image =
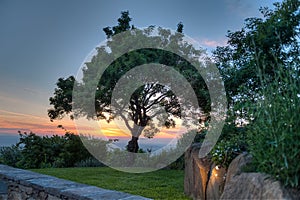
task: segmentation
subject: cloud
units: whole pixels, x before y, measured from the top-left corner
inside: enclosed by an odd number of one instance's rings
[[[2,112],[3,113],[14,116],[14,115],[16,116],[20,116],[33,118],[44,119],[48,119],[45,117],[41,117],[28,114],[19,113],[5,110],[1,109],[0,110],[0,116]]]
[[[204,45],[210,47],[214,47],[219,46],[219,43],[217,41],[209,40],[204,40],[203,43]]]
[[[9,131],[9,133],[17,133],[18,130],[29,132],[31,131],[35,133],[44,135],[45,134],[63,134],[64,130],[56,128],[59,124],[63,124],[66,129],[70,131],[74,131],[75,130],[75,126],[73,122],[69,120],[64,120],[52,122],[46,117],[42,117],[33,115],[14,112],[0,109],[0,128],[1,126],[0,132],[7,131]]]
[[[56,120],[52,122],[46,117],[41,117],[28,114],[19,113],[0,109],[0,133],[14,133],[16,134],[19,130],[23,132],[33,132],[40,135],[50,135],[57,134],[61,135],[65,133],[65,130],[57,128],[58,125],[62,125],[66,130],[74,133],[83,134],[100,135],[98,134],[102,133],[108,136],[115,136],[113,137],[120,136],[128,136],[114,124],[112,123],[109,124],[105,123],[100,127],[97,123],[80,123],[80,129],[77,130],[74,121],[68,119]]]
[[[67,119],[59,120],[52,122],[46,117],[42,117],[26,114],[4,110],[0,109],[0,133],[11,134],[17,134],[18,131],[25,132],[31,132],[35,133],[39,135],[56,135],[54,134],[62,135],[66,132],[62,129],[56,127],[61,124],[68,131],[84,135],[103,136],[103,134],[107,137],[119,138],[131,136],[130,132],[123,130],[122,127],[118,127],[115,122],[107,123],[103,121],[99,124],[94,122],[89,124],[90,123],[80,123],[80,127],[77,131],[74,121]],[[154,138],[173,138],[177,136],[183,131],[179,127],[175,127],[177,128],[167,129],[163,128]],[[84,120],[85,122],[88,120]]]
[[[225,46],[227,43],[227,39],[224,38],[215,40],[213,39],[203,38],[199,39],[198,37],[197,42],[198,40],[199,44],[207,48],[216,48],[218,46]]]

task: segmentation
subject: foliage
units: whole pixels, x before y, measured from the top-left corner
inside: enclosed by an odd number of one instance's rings
[[[82,160],[74,164],[75,167],[101,167],[105,166],[104,164],[99,161],[95,158],[94,157],[90,157],[84,160]]]
[[[224,133],[212,150],[210,153],[213,161],[214,161],[214,163],[223,167],[228,168],[229,165],[234,158],[241,153],[247,149],[246,138],[246,131],[244,127],[237,127],[233,125],[226,124],[223,130],[223,134]]]
[[[253,165],[257,171],[268,173],[272,175],[286,184],[294,187],[299,185],[299,142],[299,121],[297,117],[299,110],[299,100],[300,70],[299,66],[300,60],[299,36],[300,24],[300,14],[299,10],[300,2],[297,0],[284,0],[283,2],[274,4],[274,10],[267,8],[260,8],[263,18],[250,18],[245,20],[245,26],[242,30],[234,32],[228,32],[228,45],[224,47],[218,47],[214,53],[214,58],[223,76],[229,103],[229,119],[226,125],[237,125],[237,121],[243,121],[248,140],[246,146],[254,158]],[[222,156],[230,149],[235,142],[244,143],[246,137],[230,137],[232,136],[221,139],[215,149],[220,151]],[[231,126],[232,131],[228,130],[227,135],[235,132],[235,127]],[[221,156],[220,163],[226,163],[226,159]],[[215,160],[219,160],[216,156]]]
[[[154,137],[158,129],[153,126],[153,122],[159,113],[155,109],[159,106],[163,107],[167,114],[166,121],[161,125],[168,128],[175,127],[175,122],[174,118],[180,118],[181,116],[179,101],[175,94],[171,91],[169,87],[161,85],[157,83],[148,83],[137,89],[131,96],[128,106],[120,108],[112,105],[112,93],[115,86],[119,79],[125,76],[126,72],[130,71],[133,67],[151,63],[157,63],[173,67],[183,75],[191,84],[197,96],[199,105],[204,112],[210,111],[210,102],[208,90],[204,81],[195,68],[183,58],[170,52],[157,49],[151,49],[147,48],[131,51],[118,57],[120,46],[120,42],[131,43],[126,36],[119,38],[121,41],[114,41],[114,36],[122,32],[130,30],[131,36],[137,36],[141,37],[140,41],[149,41],[149,38],[153,38],[167,48],[174,48],[186,53],[186,56],[194,59],[197,64],[199,58],[204,56],[204,50],[195,50],[192,46],[182,42],[183,38],[182,32],[183,30],[183,24],[179,23],[177,27],[177,32],[173,33],[169,30],[158,28],[158,36],[150,35],[154,28],[152,25],[145,31],[136,30],[134,26],[130,24],[131,20],[128,11],[122,12],[117,25],[113,27],[107,27],[103,29],[109,41],[106,47],[101,47],[97,48],[97,54],[88,62],[83,70],[83,83],[76,82],[74,77],[71,76],[65,79],[59,79],[53,97],[50,98],[50,104],[54,107],[48,110],[48,114],[51,120],[61,118],[66,114],[71,114],[71,104],[77,108],[73,110],[74,115],[70,117],[85,117],[89,119],[104,120],[109,122],[116,117],[118,117],[125,121],[126,128],[132,132],[132,139],[127,146],[127,150],[133,152],[139,152],[138,139],[143,131],[144,136],[150,138]],[[81,101],[82,105],[75,105],[71,95],[74,84],[79,89],[85,86],[93,85],[96,79],[98,83],[95,97],[91,96],[90,92],[83,92],[84,99],[95,98],[95,114]],[[114,60],[104,72],[102,78],[98,81],[96,77],[100,67],[108,60]],[[148,72],[144,72],[141,76],[145,76]],[[117,99],[118,103],[123,99]],[[110,52],[106,50],[109,48]]]
[[[22,158],[21,149],[15,145],[11,145],[13,146],[5,147],[1,147],[0,150],[0,163],[1,163],[15,167],[17,167],[17,164],[21,159]]]
[[[184,195],[183,186],[184,180],[184,171],[180,170],[160,170],[148,173],[136,174],[128,173],[117,171],[107,167],[102,167],[100,168],[68,168],[50,169],[37,169],[33,170],[33,171],[50,175],[65,179],[74,181],[107,189],[116,190],[121,191],[154,199],[190,199]]]
[[[214,52],[214,59],[224,79],[225,86],[231,107],[237,100],[242,102],[244,98],[254,101],[257,97],[257,93],[261,86],[259,74],[260,70],[268,79],[268,83],[274,81],[274,76],[277,70],[284,66],[290,65],[295,61],[299,61],[299,20],[300,16],[299,11],[299,0],[286,0],[281,3],[275,3],[275,9],[264,8],[260,8],[260,12],[263,14],[264,18],[249,18],[245,20],[245,26],[242,30],[234,32],[229,31],[227,36],[228,38],[228,45],[224,47],[218,47]]]
[[[249,111],[253,116],[253,123],[250,125],[248,133],[249,141],[249,149],[253,157],[253,165],[257,171],[268,173],[288,186],[296,187],[300,187],[300,122],[299,118],[300,108],[300,91],[299,84],[300,78],[291,76],[293,70],[288,70],[282,69],[277,72],[279,80],[265,86],[265,87],[261,94],[264,98],[250,107]]]
[[[20,138],[19,142],[17,144],[10,147],[2,147],[0,150],[0,158],[2,163],[16,167],[25,168],[37,168],[60,167],[72,167],[76,165],[83,165],[84,161],[88,166],[88,162],[96,164],[93,159],[94,159],[84,146],[79,136],[68,132],[63,136],[54,135],[50,137],[48,136],[39,136],[33,133],[23,133],[19,132]],[[97,140],[97,143],[101,143],[101,146],[102,147],[97,150],[101,151],[106,152],[105,145],[102,145],[105,142],[101,140]],[[101,166],[99,164],[95,166]]]
[[[65,79],[61,78],[58,79],[57,83],[57,87],[54,92],[54,97],[49,97],[50,104],[54,106],[54,109],[49,109],[48,111],[48,115],[51,121],[52,120],[56,118],[62,118],[65,114],[69,114],[71,112],[72,108],[72,103],[71,105],[72,97],[72,92],[75,79],[73,76],[69,76],[71,77]],[[73,117],[71,114],[71,119],[73,119]]]

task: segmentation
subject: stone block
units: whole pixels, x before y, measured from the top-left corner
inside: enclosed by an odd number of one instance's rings
[[[79,200],[118,199],[129,200],[133,199],[138,200],[147,200],[148,198],[133,195],[122,192],[111,190],[104,189],[93,186],[91,186],[49,176],[36,173],[24,170],[18,169],[3,165],[0,165],[0,172],[1,180],[5,181],[7,185],[7,199],[12,200],[21,200],[25,199],[30,200]],[[2,194],[0,197],[2,198]]]

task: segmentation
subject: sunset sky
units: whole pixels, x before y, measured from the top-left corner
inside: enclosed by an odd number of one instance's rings
[[[18,130],[50,135],[63,132],[56,126],[61,123],[67,130],[75,130],[74,123],[67,118],[60,121],[51,122],[47,116],[47,109],[50,108],[48,99],[53,94],[56,82],[58,78],[77,74],[78,69],[86,57],[105,37],[102,28],[115,25],[121,11],[129,10],[130,15],[133,19],[132,23],[137,27],[146,27],[150,25],[155,25],[167,28],[175,29],[179,21],[184,23],[184,33],[196,40],[201,46],[210,50],[219,45],[225,45],[227,30],[237,30],[242,27],[245,18],[250,17],[260,16],[258,10],[260,6],[271,6],[274,0],[198,0],[189,1],[167,0],[162,1],[156,0],[149,1],[131,0],[115,0],[107,1],[91,0],[87,1],[81,0],[53,0],[49,1],[31,0],[23,1],[19,0],[0,0],[0,136],[0,140],[5,143],[10,134],[17,134]],[[118,135],[115,127],[103,125],[102,128],[106,133]],[[170,137],[166,133],[160,137]]]

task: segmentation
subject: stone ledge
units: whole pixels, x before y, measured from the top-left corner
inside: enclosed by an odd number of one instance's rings
[[[19,169],[0,164],[0,176],[1,182],[5,182],[7,186],[7,199],[40,199],[54,200],[64,199],[71,200],[75,199],[82,200],[105,199],[136,200],[148,200],[149,198],[139,196],[117,191],[104,189],[97,187],[66,180],[21,169]]]

